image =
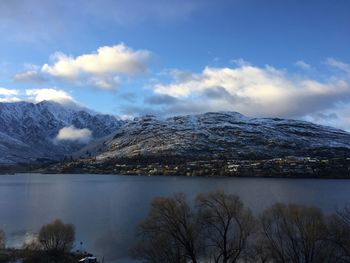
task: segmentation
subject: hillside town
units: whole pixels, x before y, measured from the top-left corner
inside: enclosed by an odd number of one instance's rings
[[[186,160],[181,158],[152,160],[137,160],[128,159],[118,160],[112,159],[107,161],[101,162],[95,159],[80,159],[52,165],[43,169],[39,169],[40,172],[49,173],[84,173],[130,175],[177,176],[213,176],[236,177],[297,177],[320,178],[350,178],[350,158],[331,158],[303,157],[287,156],[289,157],[263,160],[234,160],[230,159],[226,160],[215,159],[209,160]]]

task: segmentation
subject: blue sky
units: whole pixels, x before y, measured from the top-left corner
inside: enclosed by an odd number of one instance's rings
[[[281,117],[302,119],[350,130],[350,0],[311,0],[307,1],[253,0],[179,0],[175,1],[157,0],[140,1],[132,0],[49,1],[33,0],[0,0],[0,101],[5,101],[53,99],[63,103],[73,100],[95,110],[127,117],[148,113],[170,115],[226,110],[237,111],[252,117]]]

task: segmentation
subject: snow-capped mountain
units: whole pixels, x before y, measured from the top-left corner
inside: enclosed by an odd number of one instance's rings
[[[113,116],[97,114],[86,109],[75,107],[65,106],[55,102],[46,101],[36,104],[27,102],[9,103],[0,103],[0,164],[8,163],[31,162],[42,158],[59,160],[64,156],[71,155],[75,157],[96,157],[96,161],[134,157],[169,157],[173,156],[200,159],[222,158],[241,159],[266,159],[290,156],[350,156],[350,133],[330,127],[322,126],[303,121],[272,118],[249,118],[235,112],[222,112],[172,117],[164,119],[148,115],[140,118],[136,118],[132,121],[124,122]],[[92,134],[92,139],[86,146],[78,140],[57,140],[57,136],[60,130],[66,127],[74,127],[74,129],[88,129]]]
[[[22,102],[8,103],[0,103],[0,164],[10,163],[25,163],[35,161],[42,158],[49,159],[59,159],[66,155],[68,155],[84,146],[79,140],[58,140],[57,135],[62,128],[69,127],[75,130],[85,129],[89,133],[92,140],[97,139],[115,132],[124,122],[113,116],[98,114],[76,105],[64,105],[51,101],[44,101],[39,103]]]
[[[91,155],[95,155],[99,161],[114,158],[148,156],[162,157],[169,156],[176,156],[205,159],[223,157],[238,159],[265,159],[289,156],[335,156],[350,152],[350,133],[337,129],[303,121],[272,118],[248,118],[236,112],[220,112],[174,117],[162,119],[151,116],[144,116],[126,124],[117,131],[114,136],[96,145],[84,148]]]

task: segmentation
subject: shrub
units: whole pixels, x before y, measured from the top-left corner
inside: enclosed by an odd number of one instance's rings
[[[40,229],[38,239],[44,250],[50,252],[58,254],[63,254],[68,252],[72,249],[73,243],[75,239],[75,230],[73,225],[69,224],[65,224],[60,220],[58,219],[53,222],[49,224],[45,225]]]

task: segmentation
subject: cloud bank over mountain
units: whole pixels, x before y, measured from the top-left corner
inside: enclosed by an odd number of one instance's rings
[[[251,116],[274,116],[276,115],[286,117],[302,116],[309,113],[334,107],[337,103],[342,102],[350,101],[350,85],[346,80],[333,77],[326,81],[320,81],[310,78],[301,76],[291,75],[283,69],[278,69],[271,66],[262,67],[264,68],[249,65],[245,65],[235,68],[214,68],[206,67],[200,74],[195,74],[183,81],[176,81],[166,84],[156,84],[153,89],[156,94],[167,95],[179,100],[174,102],[175,106],[179,106],[179,102],[183,104],[193,104],[194,102],[202,105],[203,109],[220,110],[235,110]],[[181,107],[172,109],[181,111]]]
[[[44,101],[54,101],[63,104],[77,104],[77,101],[67,92],[61,89],[53,88],[44,88],[30,89],[20,90],[14,89],[0,88],[0,102],[10,102],[27,101],[37,103]]]
[[[158,82],[152,86],[153,95],[144,100],[146,107],[153,107],[154,113],[158,110],[170,115],[175,114],[198,113],[209,111],[237,111],[251,117],[277,117],[307,119],[318,123],[334,125],[346,129],[350,129],[350,123],[347,118],[347,114],[350,102],[350,74],[348,74],[348,64],[334,59],[327,59],[326,62],[332,73],[318,78],[304,74],[291,73],[284,69],[279,69],[269,65],[263,67],[255,66],[247,62],[243,63],[238,63],[236,67],[205,67],[201,73],[186,73],[186,77],[182,77],[178,70],[169,72],[172,81],[164,82]],[[311,65],[299,61],[303,68],[311,68]]]

